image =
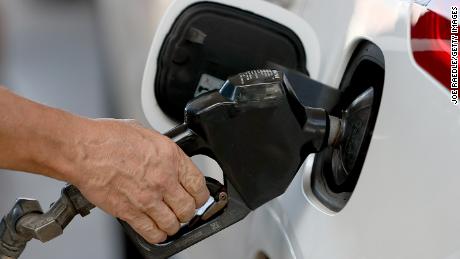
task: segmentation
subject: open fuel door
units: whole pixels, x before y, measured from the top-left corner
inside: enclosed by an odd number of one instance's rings
[[[227,77],[245,71],[256,69],[265,68],[268,62],[272,62],[306,73],[306,56],[302,42],[292,30],[285,26],[259,15],[233,7],[220,4],[205,2],[207,3],[197,3],[187,8],[177,17],[165,38],[158,55],[155,82],[154,81],[155,96],[161,109],[170,117],[178,121],[182,121],[185,104],[194,97],[207,91],[219,88]]]
[[[318,61],[318,45],[312,30],[304,21],[281,7],[262,1],[208,1],[182,0],[173,2],[163,18],[155,36],[146,66],[142,89],[142,101],[144,112],[152,126],[161,131],[167,130],[182,121],[184,108],[187,102],[198,95],[208,91],[220,88],[227,77],[247,70],[266,68],[271,64],[277,64],[304,74],[315,73],[314,68],[309,68],[308,63]]]

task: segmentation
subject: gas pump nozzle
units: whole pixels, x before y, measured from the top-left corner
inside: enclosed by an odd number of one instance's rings
[[[250,71],[230,77],[219,91],[213,91],[200,96],[189,102],[185,109],[185,120],[183,124],[165,134],[171,138],[190,156],[201,154],[214,158],[222,169],[224,176],[224,185],[207,177],[207,185],[214,200],[204,213],[196,217],[176,234],[161,244],[150,244],[141,237],[127,224],[121,223],[142,254],[147,258],[162,258],[169,257],[243,219],[248,213],[285,192],[303,162],[307,156],[339,141],[341,129],[340,120],[329,115],[325,109],[305,106],[299,99],[298,95],[283,73],[277,70],[266,69]]]

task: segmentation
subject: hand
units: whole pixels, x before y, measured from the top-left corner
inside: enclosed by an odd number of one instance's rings
[[[91,120],[75,147],[75,159],[67,175],[73,176],[66,180],[76,185],[86,198],[96,206],[113,215],[127,222],[130,226],[150,243],[158,243],[164,241],[168,235],[172,235],[180,229],[180,222],[187,222],[195,215],[195,209],[201,207],[208,199],[209,193],[206,187],[204,177],[194,165],[191,160],[176,144],[166,137],[154,131],[146,129],[134,123],[121,120]]]

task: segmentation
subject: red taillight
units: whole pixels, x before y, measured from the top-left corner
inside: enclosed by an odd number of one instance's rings
[[[419,66],[420,66],[450,90],[451,83],[450,76],[450,55],[451,21],[443,16],[431,10],[427,10],[425,13],[421,14],[417,21],[411,26],[411,43],[413,55]]]

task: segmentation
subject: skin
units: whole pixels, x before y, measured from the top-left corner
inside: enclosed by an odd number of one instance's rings
[[[74,184],[90,202],[108,213],[125,221],[150,243],[159,243],[179,230],[180,222],[186,223],[195,215],[195,210],[204,204],[209,196],[203,176],[190,159],[174,142],[155,131],[144,128],[130,120],[101,119],[97,120],[80,117],[61,110],[39,104],[16,95],[5,88],[0,87],[0,151],[0,168],[39,174]]]

